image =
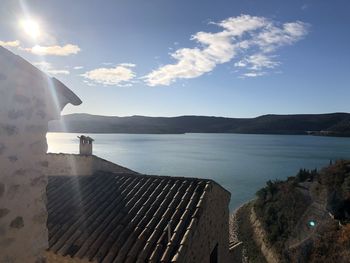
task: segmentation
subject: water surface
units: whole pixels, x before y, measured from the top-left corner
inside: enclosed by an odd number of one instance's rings
[[[312,136],[276,135],[212,134],[153,135],[149,134],[87,134],[95,139],[94,146],[94,154],[101,157],[141,173],[163,175],[208,178],[213,179],[231,192],[231,201],[230,206],[231,210],[237,207],[244,202],[254,197],[255,192],[264,185],[267,180],[282,179],[296,174],[301,167],[310,169],[322,167],[329,164],[330,160],[343,159],[350,159],[350,138],[320,137]],[[70,133],[48,133],[47,137],[49,147],[48,152],[78,153],[79,143],[78,134]]]

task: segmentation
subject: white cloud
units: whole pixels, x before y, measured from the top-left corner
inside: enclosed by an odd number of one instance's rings
[[[79,46],[71,44],[66,44],[68,45],[61,46],[57,45],[51,46],[45,46],[35,45],[34,47],[30,48],[24,48],[24,50],[33,53],[33,54],[46,56],[47,55],[62,56],[66,56],[74,54],[77,54],[81,50]]]
[[[34,62],[33,65],[34,65],[41,69],[47,69],[52,67],[50,63],[45,61],[41,61],[39,62]]]
[[[273,68],[279,65],[279,62],[271,60],[271,53],[281,46],[292,44],[299,40],[307,34],[308,30],[308,25],[299,21],[291,23],[286,23],[281,25],[267,18],[247,15],[241,15],[241,16],[229,18],[218,23],[212,23],[222,28],[222,30],[216,33],[206,32],[198,32],[190,38],[196,42],[196,47],[192,48],[181,48],[172,53],[171,57],[177,62],[161,66],[143,77],[148,86],[169,85],[179,79],[188,79],[198,77],[213,70],[217,65],[229,62],[238,56],[246,57],[235,63],[236,67],[244,68],[246,67],[252,70],[260,70],[268,68]],[[247,72],[248,76],[259,76],[259,72]]]
[[[252,41],[264,52],[266,53],[274,51],[278,48],[285,45],[289,45],[293,44],[303,38],[308,32],[308,25],[302,22],[298,21],[296,22],[283,24],[281,28],[272,24],[266,27],[263,31],[256,35]]]
[[[18,47],[20,45],[20,41],[16,40],[12,41],[1,41],[0,39],[0,46],[7,47]]]
[[[136,67],[136,64],[130,63],[120,63],[119,66],[128,67]]]
[[[244,58],[233,65],[236,67],[243,68],[247,68],[251,70],[261,70],[265,68],[267,68],[271,69],[276,67],[281,64],[279,63],[281,62],[274,61],[271,56],[261,53],[257,53]]]
[[[48,70],[49,75],[50,74],[57,75],[59,74],[68,75],[71,73],[67,70],[60,70],[50,69],[52,70]]]
[[[111,68],[98,68],[87,72],[81,75],[82,76],[90,83],[101,84],[105,85],[124,86],[129,84],[129,83],[136,75],[132,69],[130,69],[134,67],[137,65],[124,63]]]
[[[255,30],[259,28],[263,27],[269,24],[269,20],[263,17],[252,16],[248,15],[240,15],[242,16],[228,18],[218,23],[213,23],[225,28],[224,32],[228,35],[233,36],[240,36],[245,33],[249,31]]]
[[[88,86],[92,87],[97,86],[95,84],[87,80],[83,80],[84,83]]]
[[[266,72],[249,72],[242,74],[241,78],[242,77],[257,77],[261,76],[266,75]]]
[[[50,75],[67,75],[71,73],[67,70],[61,69],[57,69],[53,68],[52,64],[45,61],[40,61],[42,62],[35,62],[32,64],[36,66],[40,69]]]
[[[82,66],[76,66],[74,67],[73,68],[73,69],[78,70],[85,68]]]

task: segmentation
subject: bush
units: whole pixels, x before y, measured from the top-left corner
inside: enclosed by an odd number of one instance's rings
[[[300,169],[295,179],[297,183],[302,182],[309,181],[313,181],[313,180],[317,175],[317,169],[315,169],[310,171],[306,169]]]
[[[256,213],[268,234],[268,241],[272,244],[281,252],[283,251],[285,242],[301,216],[306,209],[309,203],[298,191],[295,186],[295,182],[290,180],[286,182],[278,181],[268,181],[265,187],[261,189],[256,193],[257,199],[254,206]]]

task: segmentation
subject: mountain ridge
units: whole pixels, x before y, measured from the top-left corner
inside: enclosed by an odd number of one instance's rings
[[[314,114],[287,114],[283,115],[273,114],[267,114],[252,118],[235,118],[211,116],[187,115],[172,117],[153,117],[137,115],[123,117],[113,116],[93,115],[85,113],[75,113],[62,116],[61,120],[53,121],[49,123],[49,131],[54,132],[98,133],[106,133],[167,134],[198,133],[235,133],[258,134],[307,134],[322,135],[345,136],[350,136],[350,113],[338,112],[336,113]]]

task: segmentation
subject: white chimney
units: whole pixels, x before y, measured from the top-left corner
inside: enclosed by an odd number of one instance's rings
[[[77,137],[80,139],[79,151],[80,155],[92,155],[92,142],[94,141],[91,137],[82,135]]]

